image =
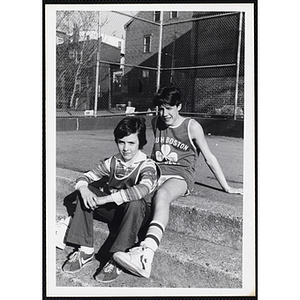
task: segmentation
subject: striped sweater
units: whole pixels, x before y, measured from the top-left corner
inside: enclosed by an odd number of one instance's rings
[[[128,163],[124,162],[120,154],[116,154],[109,158],[100,162],[95,168],[79,176],[76,181],[76,189],[78,189],[82,186],[86,186],[90,183],[97,181],[106,176],[109,176],[108,189],[112,196],[115,203],[119,205],[125,202],[138,200],[143,198],[155,189],[158,177],[157,167],[153,160],[147,158],[146,154],[140,151],[138,151],[135,161]]]

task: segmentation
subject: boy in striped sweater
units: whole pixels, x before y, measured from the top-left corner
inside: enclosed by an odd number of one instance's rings
[[[63,271],[71,273],[78,271],[87,264],[92,262],[94,257],[93,217],[99,219],[107,223],[113,232],[114,240],[109,251],[111,257],[117,251],[124,251],[135,245],[141,226],[146,223],[150,216],[151,195],[157,183],[158,175],[156,164],[150,159],[141,150],[147,142],[145,120],[138,117],[125,117],[117,126],[114,131],[115,140],[119,153],[104,160],[92,170],[78,177],[76,182],[77,196],[77,202],[75,211],[65,238],[66,243],[78,245],[78,250],[74,251],[62,267]],[[112,257],[103,268],[96,271],[94,278],[100,282],[112,282],[121,272]],[[100,189],[91,184],[105,177],[109,177],[107,185]]]

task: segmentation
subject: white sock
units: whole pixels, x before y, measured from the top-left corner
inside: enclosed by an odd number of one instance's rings
[[[80,246],[79,250],[87,254],[93,254],[94,252],[94,247]]]

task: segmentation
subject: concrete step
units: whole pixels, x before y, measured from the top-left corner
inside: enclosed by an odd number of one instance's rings
[[[176,232],[206,240],[213,243],[237,249],[242,249],[243,226],[242,210],[236,207],[235,203],[218,201],[216,202],[202,195],[196,193],[186,197],[182,197],[172,202],[170,209],[170,216],[167,229],[172,230]],[[63,198],[74,190],[74,182],[79,173],[74,171],[57,168],[57,199],[63,200]]]
[[[140,277],[135,276],[127,272],[125,272],[114,281],[109,283],[100,283],[96,281],[93,277],[96,271],[100,267],[100,262],[96,258],[93,263],[86,266],[81,270],[73,274],[66,273],[62,271],[62,267],[68,256],[74,249],[70,246],[66,246],[64,250],[56,249],[56,286],[61,287],[124,287],[128,288],[139,287],[144,287],[153,288],[166,287],[165,285],[156,280],[152,278],[148,279]],[[96,253],[100,248],[108,236],[108,232],[107,225],[101,222],[94,221],[95,249]],[[63,215],[60,214],[56,217],[61,218]]]
[[[166,230],[160,247],[157,251],[152,266],[152,270],[150,282],[141,279],[134,276],[135,281],[131,278],[121,278],[112,285],[117,286],[124,281],[131,286],[146,286],[165,287],[188,288],[242,288],[242,254],[239,250],[225,246],[218,245],[201,239],[176,232],[170,230]],[[66,275],[61,271],[61,267],[67,256],[68,252],[72,251],[72,247],[66,247],[65,251],[58,250],[57,260],[57,265],[58,285],[67,285],[66,278],[68,278],[68,285],[75,277],[77,285],[80,281],[85,286],[96,286],[100,284],[91,279],[99,264],[97,261],[93,266],[89,267],[79,274],[71,275]],[[107,225],[101,222],[94,221],[95,248],[97,252],[109,234]],[[64,216],[62,214],[57,214],[59,219]]]
[[[201,239],[205,239],[217,244],[232,247],[238,249],[242,249],[243,225],[243,218],[235,213],[236,212],[232,204],[220,203],[221,202],[216,203],[209,199],[192,195],[180,198],[171,203],[170,210],[170,216],[168,225],[168,229],[181,233],[197,237]]]
[[[242,236],[242,219],[234,213],[229,204],[225,204],[221,207],[198,195],[178,199],[172,203],[169,223],[161,244],[156,254],[153,262],[151,278],[148,280],[128,274],[124,274],[108,286],[151,287],[231,288],[242,288],[242,249],[240,240]],[[91,280],[96,268],[94,265],[74,275],[62,273],[60,268],[72,248],[66,247],[65,251],[57,250],[57,286],[100,286],[95,280]],[[74,181],[79,173],[69,170],[57,169],[57,193],[56,218],[60,219],[67,215],[66,209],[63,205],[63,200],[65,196],[74,191]],[[107,225],[95,220],[94,224],[96,252],[100,248],[108,235]]]
[[[198,238],[177,233],[171,230],[167,230],[164,235],[161,245],[155,256],[153,264],[152,279],[153,279],[169,287],[198,288],[242,288],[242,256],[241,251],[225,246],[218,245]]]

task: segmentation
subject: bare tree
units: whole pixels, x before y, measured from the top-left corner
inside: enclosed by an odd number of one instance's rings
[[[57,11],[56,20],[56,30],[64,33],[66,42],[75,46],[74,55],[76,64],[67,64],[62,67],[60,67],[57,73],[57,82],[61,79],[68,70],[72,69],[72,73],[74,74],[72,91],[68,104],[69,108],[77,108],[76,94],[78,83],[80,80],[80,75],[83,67],[91,61],[97,50],[95,48],[91,53],[87,46],[90,35],[97,36],[99,28],[103,27],[108,22],[106,17],[99,21],[99,13],[95,11]]]

